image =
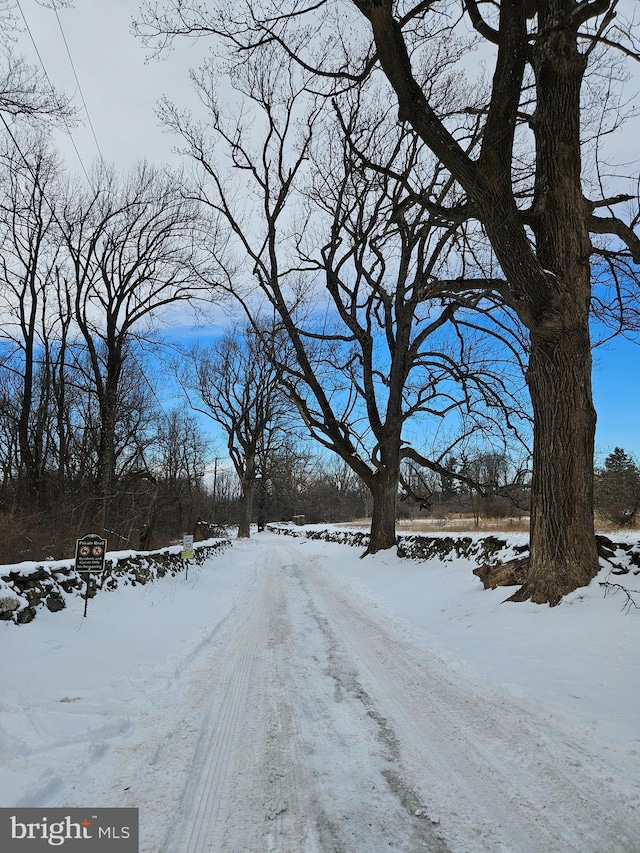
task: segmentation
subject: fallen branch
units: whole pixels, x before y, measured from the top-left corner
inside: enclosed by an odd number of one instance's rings
[[[605,597],[610,594],[615,594],[620,591],[626,596],[623,607],[622,607],[620,612],[629,613],[631,609],[640,609],[640,605],[635,600],[631,593],[640,595],[640,590],[629,589],[620,584],[605,580],[604,582],[600,582],[600,586],[605,588]]]

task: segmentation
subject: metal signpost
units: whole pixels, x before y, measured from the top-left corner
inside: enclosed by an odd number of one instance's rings
[[[193,547],[194,539],[193,535],[183,534],[183,542],[181,555],[181,559],[187,563],[185,575],[185,579],[188,579],[189,560],[194,559],[195,555],[195,552]]]
[[[87,611],[89,587],[89,578],[91,573],[103,571],[105,560],[107,541],[96,534],[88,534],[76,541],[75,568],[78,573],[86,575],[86,589],[85,596],[84,617],[87,617]]]

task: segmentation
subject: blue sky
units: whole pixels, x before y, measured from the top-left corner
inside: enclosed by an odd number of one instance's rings
[[[596,445],[596,464],[601,465],[606,457],[616,447],[622,447],[640,462],[640,335],[637,343],[620,336],[605,345],[596,347],[593,352],[593,393],[597,416]],[[220,322],[207,329],[197,329],[181,323],[174,327],[162,329],[163,334],[185,346],[198,342],[205,347],[210,345],[223,330],[224,322]],[[219,430],[207,420],[202,424],[217,435]],[[171,405],[178,401],[174,398]]]
[[[608,344],[594,350],[593,388],[595,405],[598,416],[596,439],[596,455],[599,462],[618,445],[640,458],[640,344],[619,337]]]

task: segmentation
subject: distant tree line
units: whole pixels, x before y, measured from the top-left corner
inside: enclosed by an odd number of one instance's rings
[[[186,200],[173,176],[143,162],[125,176],[103,166],[95,170],[88,183],[68,179],[42,132],[14,130],[0,142],[0,466],[0,507],[6,542],[22,533],[22,541],[37,540],[32,556],[69,554],[70,541],[81,531],[108,532],[111,546],[147,545],[154,541],[158,516],[172,514],[169,529],[190,529],[205,510],[206,494],[201,485],[207,459],[206,443],[191,416],[165,412],[159,402],[150,352],[157,341],[154,325],[158,312],[169,306],[193,302],[206,287],[206,267],[197,240],[200,218],[197,205]]]

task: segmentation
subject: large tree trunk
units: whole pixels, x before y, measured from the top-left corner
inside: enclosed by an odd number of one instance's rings
[[[250,538],[250,529],[253,512],[254,480],[245,478],[242,482],[242,493],[239,524],[237,538]]]
[[[375,474],[371,488],[373,504],[369,546],[366,553],[371,554],[394,547],[397,543],[396,528],[396,518],[398,487],[399,478],[397,468],[382,468]]]
[[[525,585],[510,599],[514,601],[531,600],[537,603],[557,604],[565,594],[589,583],[599,569],[593,517],[593,458],[596,417],[591,395],[591,357],[587,323],[580,322],[578,328],[557,332],[545,340],[533,333],[529,368],[527,377],[534,411],[534,442],[529,573]]]
[[[249,538],[252,519],[256,476],[256,465],[255,452],[253,447],[245,448],[245,453],[243,463],[243,467],[236,465],[236,470],[241,482],[242,493],[240,505],[240,514],[237,538]]]
[[[100,400],[100,410],[101,418],[97,468],[97,485],[98,510],[96,522],[104,530],[110,529],[115,523],[114,513],[112,505],[116,478],[116,426],[118,414],[120,388],[119,383],[124,359],[119,349],[110,346],[107,361],[107,369],[103,389],[103,396]]]

